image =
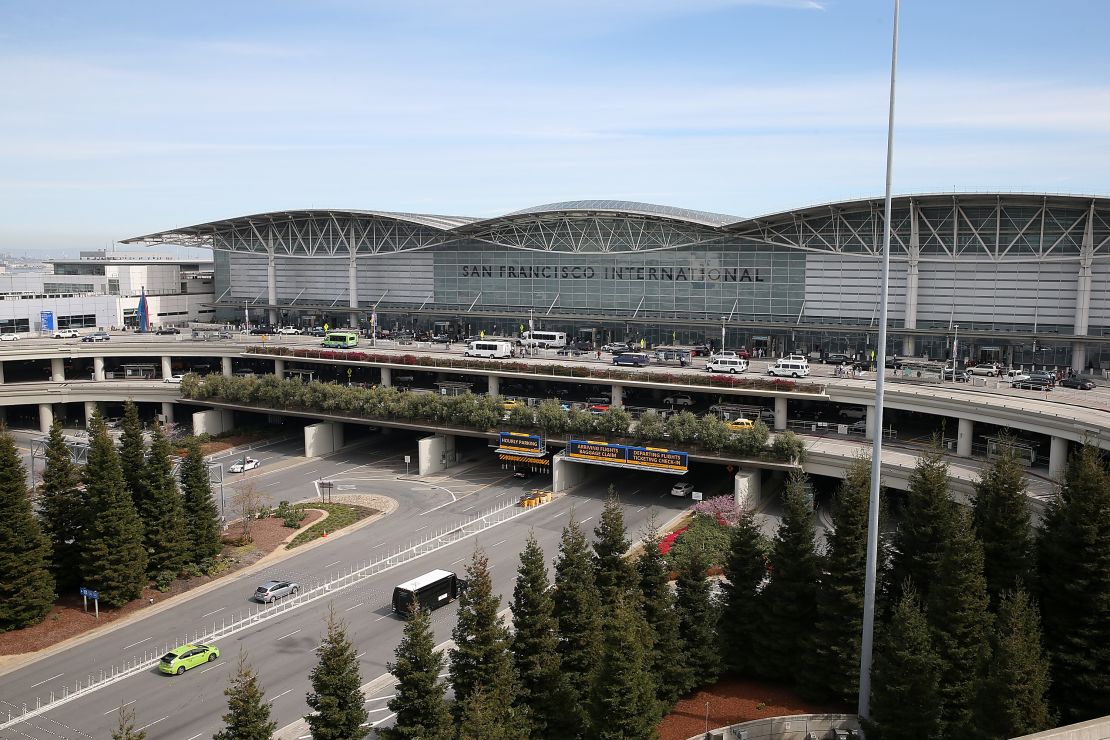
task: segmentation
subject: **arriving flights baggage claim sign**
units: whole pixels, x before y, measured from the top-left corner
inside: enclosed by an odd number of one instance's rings
[[[567,444],[566,453],[567,458],[633,469],[642,469],[679,474],[687,473],[688,467],[688,453],[661,448],[637,447],[597,441],[569,440]]]

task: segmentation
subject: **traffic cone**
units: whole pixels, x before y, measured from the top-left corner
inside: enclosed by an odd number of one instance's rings
[[[327,532],[328,531],[324,530],[322,536],[322,538],[327,538]]]

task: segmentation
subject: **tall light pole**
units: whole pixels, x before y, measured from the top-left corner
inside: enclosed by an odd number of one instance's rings
[[[872,664],[879,529],[879,503],[883,418],[884,372],[876,372],[875,404],[873,434],[873,448],[871,461],[864,607],[861,644],[858,714],[862,719],[870,716],[871,671]],[[892,223],[892,205],[891,198],[896,76],[900,0],[894,0],[886,162],[882,268],[876,362],[878,368],[885,368],[887,318],[888,310],[890,246]]]

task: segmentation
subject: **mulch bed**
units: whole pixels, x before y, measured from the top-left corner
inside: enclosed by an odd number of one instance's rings
[[[150,588],[144,589],[142,596],[118,609],[101,608],[98,622],[91,601],[87,614],[83,609],[80,595],[66,595],[59,600],[43,622],[23,629],[0,634],[0,656],[13,656],[37,651],[100,626],[114,621],[164,600],[248,567],[279,547],[295,530],[284,527],[282,519],[272,517],[252,522],[251,529],[253,542],[243,547],[224,546],[223,554],[234,559],[231,566],[216,577],[202,576],[174,581],[166,592]],[[301,526],[306,527],[323,517],[323,512],[309,509]],[[235,535],[239,528],[233,524],[228,533]]]

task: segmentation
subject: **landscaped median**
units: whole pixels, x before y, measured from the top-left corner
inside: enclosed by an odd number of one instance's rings
[[[499,397],[468,393],[454,396],[407,392],[391,387],[362,388],[316,381],[305,383],[296,379],[282,379],[274,375],[239,377],[218,375],[198,376],[190,374],[180,384],[183,397],[201,401],[206,399],[268,409],[330,414],[368,421],[392,421],[438,425],[489,433],[509,427],[518,430],[541,430],[550,440],[563,435],[622,443],[629,442],[694,452],[734,453],[737,457],[782,462],[801,460],[805,448],[800,439],[790,432],[777,433],[773,439],[764,423],[756,421],[750,428],[734,431],[713,413],[700,417],[685,410],[664,420],[658,412],[648,410],[635,419],[622,407],[612,407],[597,415],[581,409],[564,410],[558,400],[546,400],[534,406],[516,405],[506,415],[505,404]]]
[[[290,550],[314,540],[319,539],[353,524],[377,513],[377,510],[366,507],[348,504],[312,502],[294,505],[293,509],[297,511],[311,510],[322,510],[327,512],[328,516],[300,532],[286,545],[285,549]]]

